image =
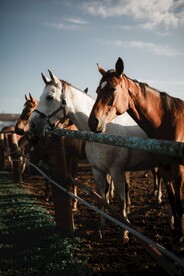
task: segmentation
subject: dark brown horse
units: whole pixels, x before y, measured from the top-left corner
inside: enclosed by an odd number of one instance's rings
[[[88,123],[91,130],[97,132],[105,131],[106,124],[119,115],[127,111],[128,113],[146,133],[150,139],[151,138],[183,142],[184,142],[184,102],[180,99],[172,97],[167,94],[154,89],[149,86],[148,85],[129,78],[123,73],[124,69],[124,65],[122,59],[120,58],[116,61],[115,70],[111,70],[105,71],[102,67],[98,66],[99,72],[103,75],[97,90],[97,98],[90,115]],[[158,160],[161,166],[160,171],[167,188],[169,199],[173,214],[174,219],[175,241],[184,241],[184,213],[182,203],[182,187],[184,180],[184,166],[172,158],[158,155]]]
[[[10,148],[10,144],[12,144],[12,141],[16,142],[18,148],[22,150],[22,152],[25,152],[25,144],[27,144],[27,140],[25,143],[25,138],[15,133],[15,127],[12,125],[9,126],[3,127],[1,131],[1,150],[0,148],[1,154],[1,161],[3,165],[2,168],[6,169],[7,162],[5,161],[9,161],[12,169],[13,167],[11,153]],[[21,163],[20,167],[22,172],[26,169],[25,168],[26,165],[21,156],[20,158],[19,156]],[[13,135],[15,135],[14,137],[13,139]],[[11,135],[11,139],[10,137]]]
[[[67,170],[68,175],[75,179],[77,176],[78,168],[78,164],[80,160],[86,159],[85,150],[85,142],[76,139],[64,138],[64,143],[66,160]],[[24,108],[15,126],[16,132],[22,135],[29,130],[29,119],[32,113],[36,108],[39,102],[36,100],[29,93],[29,98],[25,96],[26,101],[24,105]],[[32,150],[30,151],[32,163],[38,163],[41,159],[43,164],[49,162],[49,155],[50,157],[49,148],[49,142],[50,144],[49,138],[46,140],[42,138],[41,142],[35,143],[31,143]],[[77,130],[76,126],[67,118],[62,124],[58,124],[57,128],[59,127],[71,130]],[[76,210],[77,206],[76,200],[74,200],[73,209]],[[74,193],[77,194],[77,189],[78,188],[74,187]]]

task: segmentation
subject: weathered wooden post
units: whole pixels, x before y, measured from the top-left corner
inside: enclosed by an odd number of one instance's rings
[[[4,170],[5,168],[5,159],[4,144],[4,133],[0,133],[0,170]]]
[[[51,137],[52,141],[52,142],[49,149],[50,159],[49,166],[51,166],[51,172],[52,176],[56,182],[60,184],[65,188],[70,191],[71,191],[71,185],[67,180],[68,176],[65,155],[65,150],[64,145],[63,138],[56,136]],[[55,218],[57,225],[61,231],[61,232],[66,234],[70,234],[75,231],[74,230],[74,222],[72,208],[72,201],[71,197],[57,187],[53,187],[54,200],[55,212]]]
[[[12,171],[13,181],[16,183],[21,183],[22,181],[22,172],[21,167],[22,167],[20,155],[18,150],[19,150],[18,146],[17,135],[16,133],[13,133],[8,135],[8,141],[10,149],[11,156],[12,162]]]

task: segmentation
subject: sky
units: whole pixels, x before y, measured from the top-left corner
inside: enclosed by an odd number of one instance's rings
[[[24,95],[30,93],[38,100],[44,89],[44,83],[41,77],[41,72],[48,76],[48,68],[59,78],[67,81],[82,90],[88,87],[88,93],[96,99],[96,89],[99,83],[101,76],[97,69],[96,62],[106,70],[114,68],[119,56],[123,59],[125,68],[124,72],[128,77],[147,83],[151,86],[172,96],[184,99],[184,0],[101,0],[95,1],[67,0],[0,0],[0,78],[1,82],[0,97],[0,113],[21,113],[25,100]]]

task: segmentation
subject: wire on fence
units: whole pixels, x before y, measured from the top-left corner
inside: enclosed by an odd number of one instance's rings
[[[26,162],[32,166],[43,176],[58,188],[69,195],[71,197],[76,199],[86,206],[104,217],[117,225],[122,228],[128,231],[133,235],[139,239],[142,240],[149,245],[157,249],[166,256],[172,260],[176,262],[183,267],[184,267],[184,262],[177,256],[168,250],[164,247],[157,243],[156,243],[134,229],[128,225],[113,217],[101,210],[96,207],[90,203],[84,200],[77,195],[74,194],[66,189],[46,175],[40,168],[31,162],[30,162],[28,157],[26,155],[22,154],[22,155],[25,159],[25,163]],[[78,181],[74,180],[73,181],[74,185],[81,187],[81,184],[82,184],[83,188],[85,186],[84,190],[88,192],[93,193],[91,189]],[[15,161],[20,162],[20,160],[12,160]],[[116,212],[115,209],[114,212]],[[99,195],[98,196],[101,198]]]

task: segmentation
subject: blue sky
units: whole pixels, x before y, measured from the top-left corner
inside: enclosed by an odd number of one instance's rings
[[[56,76],[69,82],[81,89],[89,88],[89,94],[95,98],[95,92],[101,77],[96,66],[97,61],[105,69],[113,69],[118,57],[123,57],[126,75],[137,80],[146,82],[151,86],[176,97],[184,99],[184,0],[101,0],[97,1],[69,0],[0,0],[0,69],[1,89],[0,112],[11,113],[20,113],[25,102],[24,95],[30,92],[38,100],[45,86],[41,77],[41,72],[48,76],[48,69],[52,70]]]

